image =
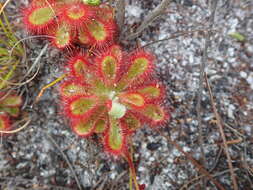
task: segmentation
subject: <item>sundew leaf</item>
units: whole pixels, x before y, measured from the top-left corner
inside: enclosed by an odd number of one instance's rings
[[[54,36],[55,37],[54,42],[55,46],[61,49],[62,49],[70,45],[71,43],[71,28],[68,26],[64,24],[60,25],[56,30]]]
[[[144,106],[145,102],[144,98],[139,94],[137,93],[125,93],[121,95],[120,96],[120,100],[124,103],[126,103],[137,107],[141,107]]]
[[[0,130],[3,131],[9,128],[10,127],[9,124],[9,120],[8,116],[4,115],[5,114],[0,114]]]
[[[121,79],[118,84],[118,89],[123,89],[134,81],[138,79],[143,80],[145,79],[145,77],[151,74],[153,66],[153,59],[151,55],[145,52],[142,52],[138,53],[131,58],[131,62],[130,66],[128,70]]]
[[[74,20],[78,20],[82,18],[86,13],[84,9],[81,8],[76,5],[72,5],[74,6],[70,6],[69,8],[66,12],[67,16],[71,19]]]
[[[83,116],[87,115],[88,117],[89,112],[93,110],[97,104],[97,99],[94,97],[86,97],[80,96],[82,97],[77,97],[77,98],[70,102],[69,107],[69,111],[71,115],[75,117],[76,116]]]
[[[38,7],[40,8],[35,8],[30,14],[28,17],[28,20],[32,25],[37,26],[41,26],[49,24],[54,18],[54,11],[50,8],[52,7]]]
[[[123,130],[120,124],[119,120],[114,119],[110,119],[110,124],[108,134],[106,138],[106,144],[107,148],[110,153],[118,155],[119,154],[123,152],[124,146],[124,141],[125,139]]]
[[[105,120],[103,119],[99,119],[95,124],[95,131],[93,132],[98,133],[104,133],[106,129],[106,125],[107,125]]]
[[[84,85],[79,84],[76,82],[65,82],[61,87],[60,92],[63,97],[71,97],[79,95],[87,95],[89,94],[88,91],[87,87],[83,86]]]
[[[10,95],[8,96],[2,100],[0,102],[1,106],[8,107],[15,107],[21,105],[22,101],[21,97],[16,95]]]
[[[93,21],[87,24],[87,27],[88,31],[93,38],[97,41],[103,41],[105,40],[107,36],[107,32],[103,23],[96,20],[93,20]]]
[[[77,122],[73,125],[73,130],[75,131],[77,135],[82,136],[86,136],[91,135],[94,130],[93,123],[88,120],[81,120]]]
[[[91,41],[91,40],[86,30],[84,30],[80,29],[78,32],[78,39],[82,44],[89,45]]]
[[[141,123],[139,119],[138,118],[134,116],[134,114],[128,112],[122,119],[122,122],[124,122],[126,126],[127,127],[129,132],[133,132],[140,128],[141,127]]]
[[[87,80],[87,77],[89,74],[88,62],[80,56],[79,55],[76,57],[72,58],[70,62],[69,61],[69,66],[70,66],[73,73],[72,74],[77,77],[86,78]]]
[[[166,118],[165,112],[164,112],[163,108],[157,105],[151,104],[147,104],[149,105],[145,105],[145,106],[140,112],[149,119],[153,121],[155,123],[161,122],[165,120]]]
[[[117,72],[117,69],[118,67],[116,58],[112,57],[114,56],[104,56],[102,60],[100,64],[101,64],[101,72],[103,76],[103,78],[104,78],[108,81],[114,82],[113,81],[115,80]]]
[[[101,1],[99,0],[82,0],[84,3],[90,5],[95,6],[100,5]]]
[[[148,85],[146,86],[141,88],[136,91],[145,97],[145,99],[147,99],[149,100],[156,99],[162,96],[162,91],[160,86],[158,85]]]
[[[143,57],[138,57],[140,58],[136,58],[133,62],[133,63],[130,68],[127,74],[127,78],[132,79],[133,79],[141,75],[146,71],[148,70],[149,62],[149,60],[147,58]]]
[[[20,111],[21,110],[17,107],[3,107],[2,109],[6,114],[7,112],[10,116],[14,117],[17,117],[19,115]]]

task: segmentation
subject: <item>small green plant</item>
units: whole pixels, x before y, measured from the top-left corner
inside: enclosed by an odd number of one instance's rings
[[[48,1],[44,0],[38,1],[33,1],[28,8],[23,10],[23,20],[26,28],[30,31],[36,34],[44,34],[48,35],[52,37],[52,44],[60,49],[73,46],[73,44],[78,43],[83,44],[89,46],[101,47],[112,43],[114,39],[114,35],[116,31],[116,25],[113,18],[113,9],[109,6],[104,4],[100,4],[100,1],[96,0],[82,0],[84,1],[70,0],[65,1],[63,0],[52,0]]]
[[[18,42],[18,40],[14,33],[11,25],[4,11],[0,16],[0,31],[1,35],[0,42],[0,90],[2,90],[8,88],[8,81],[11,81],[15,75],[17,71],[17,68],[21,61],[21,59],[24,53],[23,47],[19,44],[16,46],[14,48],[11,55],[10,56],[10,51],[14,45]],[[0,3],[0,7],[1,9],[1,5]]]

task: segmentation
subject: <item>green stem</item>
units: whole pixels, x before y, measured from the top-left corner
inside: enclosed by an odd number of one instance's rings
[[[16,61],[13,65],[11,70],[7,73],[3,79],[3,80],[0,84],[0,89],[4,88],[6,84],[5,80],[6,81],[9,80],[13,75],[14,72],[19,62],[20,61]]]
[[[123,156],[124,156],[124,157],[128,163],[130,172],[130,179],[129,184],[130,186],[129,185],[130,190],[132,189],[132,181],[133,181],[135,186],[135,190],[140,190],[139,187],[137,180],[135,169],[132,158],[132,147],[131,149],[131,153],[130,153],[127,151],[125,152]]]

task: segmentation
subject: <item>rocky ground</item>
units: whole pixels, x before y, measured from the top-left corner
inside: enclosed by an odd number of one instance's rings
[[[228,165],[229,161],[225,153],[228,150],[236,177],[238,189],[243,190],[253,189],[253,43],[253,2],[249,0],[174,0],[170,4],[163,15],[153,22],[151,26],[146,29],[139,38],[129,42],[123,42],[129,50],[139,46],[143,46],[157,55],[157,75],[166,86],[167,98],[164,103],[171,111],[171,119],[169,123],[158,131],[152,130],[147,126],[134,135],[134,157],[139,184],[145,184],[147,190],[161,190],[218,189],[211,180],[203,176],[204,174],[189,157],[194,158],[226,190],[234,189]],[[96,143],[96,139],[81,139],[71,132],[65,119],[61,115],[59,107],[59,98],[57,94],[57,85],[45,91],[39,102],[34,105],[34,101],[42,87],[61,76],[66,56],[55,49],[48,46],[46,41],[40,38],[26,39],[27,64],[24,68],[24,73],[32,67],[33,74],[39,69],[38,73],[34,80],[24,86],[19,90],[24,98],[23,115],[29,115],[32,120],[28,127],[14,135],[2,138],[0,152],[0,189],[61,189],[80,189],[114,190],[128,189],[128,165],[123,160],[112,157],[103,152],[101,147]],[[146,15],[159,4],[161,0],[128,0],[126,10],[126,35],[142,22]],[[6,10],[14,24],[19,27],[16,34],[21,38],[25,38],[29,35],[22,29],[21,16],[19,10],[27,4],[27,0],[11,1]],[[228,142],[228,148],[224,149],[221,133],[212,105],[216,108],[221,119],[222,127]],[[206,84],[205,77],[200,80],[201,68],[205,72],[215,101],[210,100],[209,91]],[[180,152],[169,140],[173,141],[182,148],[185,153]],[[198,107],[198,96],[201,100]]]

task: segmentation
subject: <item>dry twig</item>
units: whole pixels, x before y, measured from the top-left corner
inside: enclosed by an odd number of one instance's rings
[[[238,187],[235,173],[234,172],[234,171],[231,158],[228,150],[228,146],[225,134],[223,128],[220,116],[219,115],[214,102],[214,98],[211,89],[206,73],[205,74],[205,78],[209,94],[211,101],[212,108],[216,118],[219,129],[222,139],[226,156],[228,161],[228,164],[230,172],[234,190],[238,190]]]
[[[201,114],[201,102],[203,94],[204,82],[204,73],[206,65],[207,59],[207,52],[208,48],[210,45],[210,39],[211,33],[209,32],[208,31],[206,35],[202,59],[200,67],[199,86],[198,90],[197,109],[198,128],[199,133],[198,140],[198,142],[200,147],[202,158],[202,163],[206,169],[206,157],[204,151],[203,144],[204,146],[203,128]],[[215,14],[218,0],[215,0],[213,4],[212,10],[212,14],[210,18],[209,30],[210,29],[212,29],[214,22]],[[203,179],[203,187],[207,186],[206,185],[205,183],[206,183],[205,179]]]
[[[171,0],[162,0],[162,2],[149,14],[147,16],[142,23],[136,30],[136,32],[126,37],[126,40],[132,40],[139,36],[143,30],[145,30],[150,24],[151,23],[161,15],[165,10],[168,6]]]
[[[119,32],[123,32],[122,31],[124,25],[125,19],[125,0],[116,0],[116,13],[115,17],[116,15],[117,24],[120,30],[122,30]]]

